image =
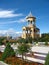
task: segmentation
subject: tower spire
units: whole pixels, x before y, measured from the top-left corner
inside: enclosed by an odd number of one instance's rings
[[[28,16],[29,17],[33,17],[31,10]]]

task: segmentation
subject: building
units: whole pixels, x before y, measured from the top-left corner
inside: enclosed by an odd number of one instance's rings
[[[32,37],[34,39],[35,38],[39,38],[40,36],[40,29],[36,27],[36,17],[33,16],[31,12],[30,12],[28,16],[27,15],[26,20],[28,24],[28,25],[23,27],[22,29],[23,31],[22,38],[27,39],[25,38]]]

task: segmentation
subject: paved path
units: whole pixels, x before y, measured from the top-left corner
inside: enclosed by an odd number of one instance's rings
[[[1,61],[0,61],[0,65],[9,65],[5,63]]]

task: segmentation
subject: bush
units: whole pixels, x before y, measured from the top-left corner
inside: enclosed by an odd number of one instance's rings
[[[49,54],[48,52],[46,59],[45,60],[45,64],[43,65],[49,65]]]
[[[26,58],[26,53],[30,51],[30,46],[29,46],[25,44],[20,44],[22,45],[19,45],[16,51],[18,54],[22,55],[22,60],[24,60],[24,56],[23,58],[24,54]]]
[[[48,42],[45,42],[45,45],[48,45]]]
[[[6,47],[2,55],[2,59],[0,59],[4,61],[7,57],[12,56],[16,55],[15,54],[14,50],[13,49],[10,45],[9,42],[6,46]]]

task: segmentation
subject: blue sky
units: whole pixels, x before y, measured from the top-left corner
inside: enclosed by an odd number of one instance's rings
[[[49,0],[0,0],[0,33],[2,33],[8,30],[12,30],[18,32],[16,33],[22,32],[22,27],[27,25],[27,21],[26,23],[25,18],[29,13],[31,10],[32,14],[32,15],[36,17],[36,26],[40,29],[40,33],[49,33]]]

